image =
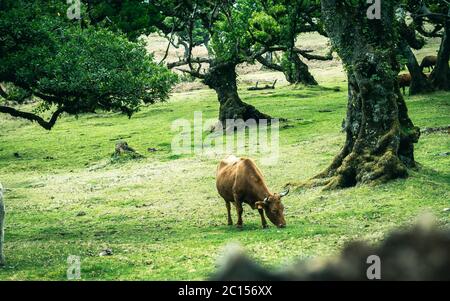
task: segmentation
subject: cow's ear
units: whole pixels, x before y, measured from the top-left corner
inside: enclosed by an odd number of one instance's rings
[[[258,201],[260,202],[256,202],[255,205],[257,209],[264,209],[264,202]]]

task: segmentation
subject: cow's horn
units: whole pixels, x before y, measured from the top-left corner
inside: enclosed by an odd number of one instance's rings
[[[280,197],[283,197],[289,194],[290,189],[288,187],[287,190],[281,193],[280,192]]]
[[[269,197],[266,197],[263,202],[265,203],[263,204],[268,204],[269,200]]]

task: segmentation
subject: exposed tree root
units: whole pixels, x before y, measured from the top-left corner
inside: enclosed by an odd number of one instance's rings
[[[245,121],[252,119],[256,121],[262,120],[266,120],[270,121],[271,117],[268,115],[263,113],[258,110],[253,106],[243,102],[238,97],[234,97],[228,99],[225,103],[221,104],[219,118],[221,122],[225,125],[226,120],[234,120],[241,119]]]
[[[374,185],[384,183],[390,180],[407,177],[408,173],[405,165],[393,151],[390,150],[379,156],[367,154],[368,153],[360,154],[352,153],[344,159],[339,167],[335,168],[331,167],[324,172],[306,182],[304,186],[314,187],[323,186],[325,190],[350,187],[360,184],[369,184]],[[336,161],[331,166],[337,165]],[[340,162],[340,157],[336,159]]]
[[[354,134],[347,132],[347,139],[343,149],[335,158],[328,168],[324,171],[311,179],[297,184],[296,188],[305,188],[322,187],[327,190],[351,187],[362,184],[376,185],[400,178],[406,178],[408,175],[408,168],[414,167],[415,163],[413,153],[413,143],[417,142],[420,136],[420,129],[410,124],[409,128],[404,127],[401,131],[400,121],[397,121],[392,124],[391,129],[386,132],[377,139],[375,143],[370,142],[362,135],[358,135],[356,139]]]

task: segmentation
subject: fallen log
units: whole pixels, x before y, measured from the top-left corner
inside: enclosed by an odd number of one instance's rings
[[[254,91],[265,90],[273,89],[271,90],[275,89],[275,86],[277,82],[277,80],[275,80],[272,85],[266,85],[262,87],[259,87],[259,82],[257,81],[255,86],[254,87],[250,87],[246,90],[250,91]]]

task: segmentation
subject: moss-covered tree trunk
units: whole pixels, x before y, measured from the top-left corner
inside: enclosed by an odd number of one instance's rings
[[[433,88],[430,82],[426,76],[423,72],[413,52],[410,47],[405,41],[401,41],[399,46],[401,51],[403,55],[407,60],[407,67],[411,75],[411,82],[409,91],[410,95],[414,95],[431,92]]]
[[[262,119],[271,119],[270,116],[260,112],[253,106],[246,103],[241,100],[238,93],[237,84],[236,64],[232,63],[222,63],[218,64],[211,64],[209,72],[205,75],[204,83],[213,89],[214,89],[218,96],[218,100],[220,104],[219,119],[225,127],[227,119],[242,119],[245,121],[252,119],[258,121]]]
[[[438,61],[436,67],[431,75],[431,81],[434,87],[439,90],[450,90],[450,70],[449,66],[450,54],[450,21],[445,22],[445,29],[440,48],[438,56]],[[448,14],[450,18],[450,9]]]
[[[298,54],[289,51],[284,54],[285,56],[283,60],[282,67],[283,72],[288,82],[292,84],[317,85],[318,84],[314,77],[309,71],[309,67],[300,59]]]
[[[312,185],[325,185],[327,189],[348,187],[363,183],[379,183],[407,176],[407,168],[415,166],[414,155],[414,144],[419,140],[420,130],[410,121],[405,103],[397,83],[397,76],[399,68],[396,58],[396,50],[394,20],[395,1],[382,1],[382,20],[369,20],[366,15],[367,7],[366,1],[360,1],[359,5],[345,4],[341,1],[331,0],[322,0],[322,11],[325,21],[328,35],[347,69],[349,84],[347,115],[345,126],[346,134],[346,141],[342,151],[338,154],[329,168],[312,180]]]

